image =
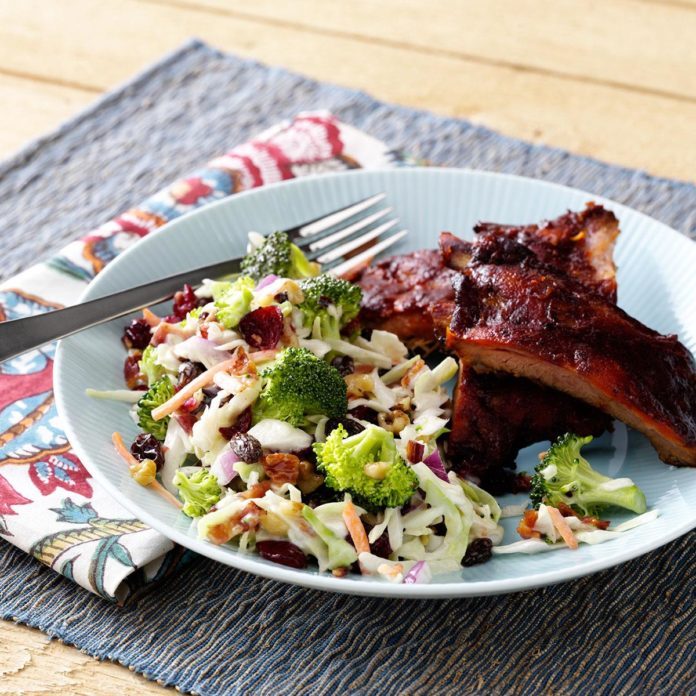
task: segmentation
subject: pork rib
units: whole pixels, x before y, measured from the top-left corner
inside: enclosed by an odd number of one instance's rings
[[[482,486],[494,495],[510,491],[515,492],[514,477],[511,472],[520,449],[544,440],[551,440],[568,431],[583,436],[597,436],[612,427],[612,419],[600,411],[561,392],[540,386],[526,379],[498,373],[478,373],[470,366],[462,363],[455,392],[450,434],[447,443],[447,452],[457,470],[480,479]]]
[[[430,351],[436,343],[433,323],[429,309],[431,304],[445,300],[452,300],[454,295],[452,283],[456,273],[445,266],[438,250],[422,250],[408,254],[391,257],[373,266],[367,267],[354,280],[363,290],[360,318],[361,325],[368,329],[379,329],[393,332],[411,348]]]
[[[526,378],[579,399],[623,421],[648,437],[664,461],[677,465],[696,466],[696,367],[689,351],[673,336],[663,336],[641,324],[614,305],[571,278],[560,276],[551,268],[531,259],[507,264],[503,254],[493,263],[480,262],[465,269],[455,280],[455,309],[446,338],[446,346],[477,370],[495,371]]]
[[[558,270],[561,274],[570,276],[587,288],[593,290],[615,304],[617,295],[616,268],[613,261],[613,250],[619,231],[618,220],[612,212],[594,203],[589,203],[582,212],[570,211],[559,218],[536,225],[515,226],[492,223],[479,223],[474,229],[477,236],[477,246],[481,248],[487,245],[498,249],[505,240],[515,242],[523,249],[528,251],[542,263]],[[453,257],[447,265],[461,269],[465,267]]]
[[[514,473],[516,459],[520,449],[539,441],[552,440],[566,432],[596,436],[612,428],[612,419],[604,413],[566,394],[539,385],[529,380],[502,373],[480,373],[460,356],[458,380],[453,393],[453,406],[449,436],[446,445],[448,457],[457,472],[479,479],[485,489],[495,495],[520,490],[518,477]],[[431,313],[439,334],[446,337],[456,306],[454,302],[442,302],[431,306]]]
[[[450,433],[447,444],[448,455],[458,471],[480,478],[485,488],[494,492],[505,492],[515,481],[509,473],[521,448],[542,440],[552,440],[565,432],[596,436],[612,428],[612,419],[606,414],[566,394],[508,374],[498,373],[481,374],[461,355],[458,383],[454,391]],[[453,269],[464,270],[470,265],[500,259],[512,264],[535,259],[574,277],[590,291],[598,293],[611,302],[616,300],[616,282],[613,249],[619,230],[617,219],[612,212],[591,203],[582,212],[569,212],[557,219],[536,225],[515,226],[481,223],[475,227],[476,238],[472,244],[447,232],[441,233],[439,246],[445,264]],[[442,303],[431,308],[437,328],[445,335],[454,311],[453,303]]]

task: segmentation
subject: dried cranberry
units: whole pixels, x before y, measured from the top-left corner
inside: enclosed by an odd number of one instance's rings
[[[387,559],[392,552],[392,550],[389,541],[388,533],[385,531],[374,543],[370,544],[370,549],[373,554],[379,557]]]
[[[197,298],[191,285],[185,284],[182,289],[174,294],[173,303],[172,314],[167,320],[181,321],[185,318],[189,311],[206,303],[206,300]]]
[[[377,420],[378,416],[377,412],[370,408],[363,405],[361,405],[354,408],[349,411],[349,415],[356,419],[360,420],[364,420],[369,422],[373,424],[377,424]]]
[[[146,433],[142,433],[136,437],[130,448],[130,450],[134,457],[140,461],[147,459],[154,461],[156,465],[157,470],[160,470],[164,463],[164,454],[160,443],[152,434]]]
[[[219,433],[227,440],[231,440],[236,435],[240,433],[245,433],[250,429],[252,417],[251,409],[245,409],[238,417],[234,425],[230,426],[224,426],[219,428]]]
[[[143,318],[133,320],[124,330],[122,340],[125,347],[129,349],[133,348],[140,349],[146,348],[150,343],[152,336],[151,327]]]
[[[288,301],[288,295],[286,292],[283,292],[279,293],[274,296],[274,300],[279,304],[281,304],[287,301]]]
[[[282,336],[284,325],[283,314],[277,306],[270,306],[257,309],[244,316],[239,324],[239,329],[247,343],[252,347],[259,350],[267,350],[275,347]]]
[[[187,434],[191,434],[193,427],[197,421],[195,414],[179,410],[176,414],[176,419],[181,427],[184,429]]]
[[[185,400],[181,407],[181,409],[187,412],[193,413],[197,413],[201,410],[199,403],[195,397],[190,397]]]
[[[486,562],[491,558],[493,545],[491,539],[487,538],[479,538],[474,540],[468,545],[466,553],[462,561],[462,565],[467,567]]]
[[[352,418],[330,418],[327,422],[325,428],[325,435],[327,436],[341,424],[349,436],[354,435],[364,430],[364,426],[360,423]]]
[[[128,388],[133,390],[142,388],[147,386],[145,376],[140,372],[139,362],[141,357],[141,353],[132,353],[127,356],[124,362],[123,372],[125,381]]]
[[[176,387],[177,391],[189,383],[205,371],[205,367],[203,364],[196,362],[186,361],[179,366],[179,372],[178,381]]]
[[[230,441],[230,449],[239,457],[241,461],[248,463],[254,463],[260,460],[263,454],[261,445],[257,439],[247,433],[239,433],[233,436]]]
[[[349,356],[346,355],[342,356],[337,356],[331,361],[331,365],[340,373],[342,377],[352,374],[354,371],[354,360]]]
[[[264,540],[256,543],[256,547],[261,557],[272,562],[295,568],[302,569],[306,567],[307,563],[307,558],[300,548],[290,542],[274,540]]]

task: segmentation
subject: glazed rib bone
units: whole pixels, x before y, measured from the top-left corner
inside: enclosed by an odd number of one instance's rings
[[[498,255],[495,263],[480,262],[468,267],[455,281],[455,308],[445,345],[477,370],[495,371],[526,378],[574,397],[600,409],[645,434],[650,440],[664,461],[677,465],[696,466],[696,369],[692,355],[674,336],[663,336],[641,324],[617,307],[573,280],[556,274],[555,270],[531,258],[520,262],[504,263],[512,248]]]

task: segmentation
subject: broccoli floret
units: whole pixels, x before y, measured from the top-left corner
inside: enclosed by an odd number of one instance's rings
[[[165,374],[164,368],[156,363],[157,352],[155,347],[149,344],[145,349],[139,362],[139,370],[146,376],[148,385],[152,385]]]
[[[325,415],[331,418],[342,418],[347,412],[347,392],[346,385],[338,370],[305,348],[288,348],[280,353],[275,362],[260,373],[264,381],[264,386],[259,397],[254,405],[253,414],[255,423],[267,418],[284,421],[294,426],[308,425],[307,416]]]
[[[302,508],[302,515],[313,528],[316,533],[327,546],[328,552],[328,563],[327,568],[331,570],[335,568],[344,567],[350,567],[357,559],[357,555],[353,546],[343,539],[338,536],[320,520],[313,509],[306,505]]]
[[[357,316],[362,298],[362,291],[360,287],[342,279],[326,274],[303,280],[300,285],[304,295],[304,300],[299,306],[304,316],[304,324],[309,328],[313,328],[316,318],[319,318],[320,338],[325,339],[340,339],[340,329]]]
[[[210,284],[216,309],[216,320],[227,329],[232,329],[237,326],[243,317],[249,312],[255,285],[255,281],[247,276],[241,276],[233,282],[217,282]]]
[[[319,272],[319,265],[309,261],[298,247],[290,242],[288,235],[283,232],[275,232],[266,237],[261,246],[247,255],[242,262],[241,267],[243,272],[257,281],[271,274],[287,278],[298,279],[316,276]]]
[[[202,469],[187,477],[180,469],[176,472],[172,482],[178,488],[179,494],[184,503],[183,512],[190,517],[199,517],[207,513],[220,499],[222,492],[215,475],[206,469]]]
[[[388,507],[400,507],[408,501],[416,490],[418,479],[414,471],[399,455],[395,445],[393,434],[375,425],[349,437],[344,427],[340,425],[333,430],[324,443],[315,443],[313,448],[317,456],[318,469],[325,474],[325,485],[333,490],[350,493],[360,505],[372,510]]]
[[[535,469],[535,473],[532,479],[530,497],[535,509],[542,503],[556,507],[561,503],[568,505],[581,515],[597,516],[603,508],[614,506],[630,510],[636,513],[643,513],[646,509],[646,501],[643,492],[629,479],[612,479],[595,471],[580,453],[582,447],[592,441],[592,436],[582,437],[568,433],[559,438],[549,449]]]
[[[173,384],[168,377],[164,376],[156,380],[139,400],[136,407],[139,427],[155,436],[158,440],[164,441],[169,421],[169,416],[157,421],[152,418],[152,410],[166,402],[174,395],[175,391]]]

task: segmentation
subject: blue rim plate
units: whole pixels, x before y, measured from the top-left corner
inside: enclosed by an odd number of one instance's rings
[[[253,229],[265,233],[297,224],[382,190],[410,233],[396,251],[436,246],[438,232],[446,229],[470,238],[473,225],[481,219],[507,223],[527,223],[556,217],[569,209],[580,210],[590,199],[605,205],[617,214],[622,229],[615,255],[619,271],[619,305],[641,321],[663,333],[676,333],[692,352],[696,352],[696,244],[661,223],[617,203],[584,192],[540,181],[507,175],[456,169],[400,169],[384,171],[359,171],[294,180],[235,195],[172,222],[122,253],[88,286],[81,299],[88,300],[163,276],[243,253],[247,232]],[[134,482],[109,443],[113,429],[132,439],[137,431],[124,404],[94,400],[85,396],[85,388],[122,389],[123,349],[119,340],[126,319],[120,319],[61,341],[57,352],[54,383],[58,409],[69,440],[92,476],[134,515],[179,544],[218,561],[272,579],[318,589],[364,595],[433,598],[487,595],[523,590],[577,578],[638,557],[680,536],[696,525],[696,471],[664,465],[644,437],[618,423],[613,433],[600,437],[587,449],[593,466],[613,476],[630,476],[645,491],[649,506],[660,509],[658,520],[604,544],[531,556],[517,555],[495,557],[486,564],[439,576],[428,585],[396,585],[369,577],[351,576],[341,579],[312,570],[293,570],[226,546],[219,547],[197,539],[190,520],[150,491]],[[541,445],[523,451],[518,462],[519,470],[530,470]],[[505,544],[514,541],[516,519],[505,520]]]

